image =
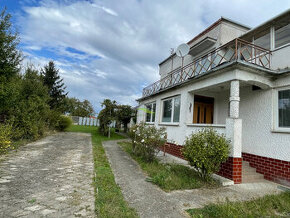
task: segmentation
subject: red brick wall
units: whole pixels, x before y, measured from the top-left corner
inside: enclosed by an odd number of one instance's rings
[[[279,183],[289,185],[290,181],[290,162],[280,160],[261,156],[256,155],[247,153],[242,153],[242,156],[244,160],[249,162],[251,167],[255,167],[257,172],[263,174],[265,179],[273,181]]]
[[[230,157],[229,157],[227,161],[221,164],[220,170],[217,174],[229,179],[233,180],[235,184],[243,183],[242,182],[242,158]]]
[[[165,151],[165,152],[177,157],[184,159],[184,155],[183,157],[181,150],[183,146],[174,144],[172,143],[167,142],[164,147],[163,145],[161,148],[162,151],[166,150]]]
[[[227,161],[221,165],[221,168],[218,174],[224,177],[228,178],[232,180],[237,184],[242,182],[242,158],[237,158],[229,157]],[[181,150],[183,146],[170,143],[166,142],[165,146],[161,147],[161,149],[163,152],[165,148],[165,152],[180,158],[184,159],[184,157],[182,154]]]

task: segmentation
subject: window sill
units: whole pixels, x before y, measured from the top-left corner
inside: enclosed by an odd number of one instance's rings
[[[179,126],[179,123],[160,123],[157,125],[164,126]]]
[[[286,133],[290,134],[290,128],[274,128],[276,129],[272,129],[271,132],[274,133],[285,133],[288,134]]]
[[[197,124],[190,123],[186,124],[187,126],[192,127],[208,127],[221,128],[225,128],[227,127],[223,124]]]
[[[146,125],[154,125],[156,123],[152,122],[145,122]]]

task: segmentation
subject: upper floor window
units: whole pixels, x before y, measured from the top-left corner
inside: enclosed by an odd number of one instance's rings
[[[278,110],[279,118],[279,127],[283,127],[290,128],[290,89],[286,90],[283,90],[278,92],[278,106],[279,112]]]
[[[156,107],[156,103],[154,102],[152,103],[150,103],[145,105],[146,107],[146,122],[151,123],[155,122],[155,117]]]
[[[261,47],[266,49],[270,49],[270,29],[267,30],[260,33],[254,37],[254,44]]]
[[[176,96],[176,97],[169,98],[165,100],[163,100],[163,109],[162,118],[162,122],[165,122],[178,123],[180,118],[180,102],[181,104],[180,96]]]
[[[288,43],[290,43],[290,24],[286,25],[281,27],[275,28],[275,48],[277,48],[284,45]]]

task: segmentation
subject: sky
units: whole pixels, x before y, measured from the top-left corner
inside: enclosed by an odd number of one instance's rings
[[[180,44],[188,41],[222,16],[231,19],[248,26],[254,27],[268,20],[282,12],[290,8],[290,0],[255,0],[161,0],[46,0],[0,0],[1,11],[6,5],[7,10],[12,16],[12,22],[14,27],[19,33],[21,41],[19,47],[25,58],[22,64],[25,68],[28,63],[40,68],[47,64],[50,60],[54,61],[67,87],[69,97],[76,97],[81,100],[88,99],[93,105],[97,113],[101,108],[100,103],[106,98],[114,100],[121,104],[137,105],[136,99],[141,97],[143,88],[159,79],[158,64],[170,55],[170,49],[175,48]]]

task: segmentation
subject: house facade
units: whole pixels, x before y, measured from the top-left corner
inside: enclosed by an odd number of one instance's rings
[[[190,48],[189,54],[182,59],[174,53],[159,64],[160,80],[144,88],[142,97],[138,100],[140,109],[137,115],[137,123],[145,122],[149,125],[154,125],[158,128],[165,127],[168,135],[168,141],[164,147],[165,151],[178,157],[183,158],[180,150],[187,136],[203,128],[210,127],[223,134],[231,141],[231,150],[229,159],[222,165],[218,174],[239,183],[243,182],[242,166],[243,161],[247,161],[259,173],[263,174],[265,179],[289,185],[290,179],[290,9],[253,29],[225,18],[220,19],[187,43]],[[148,108],[144,111],[140,108]],[[147,113],[149,109],[153,113]]]

